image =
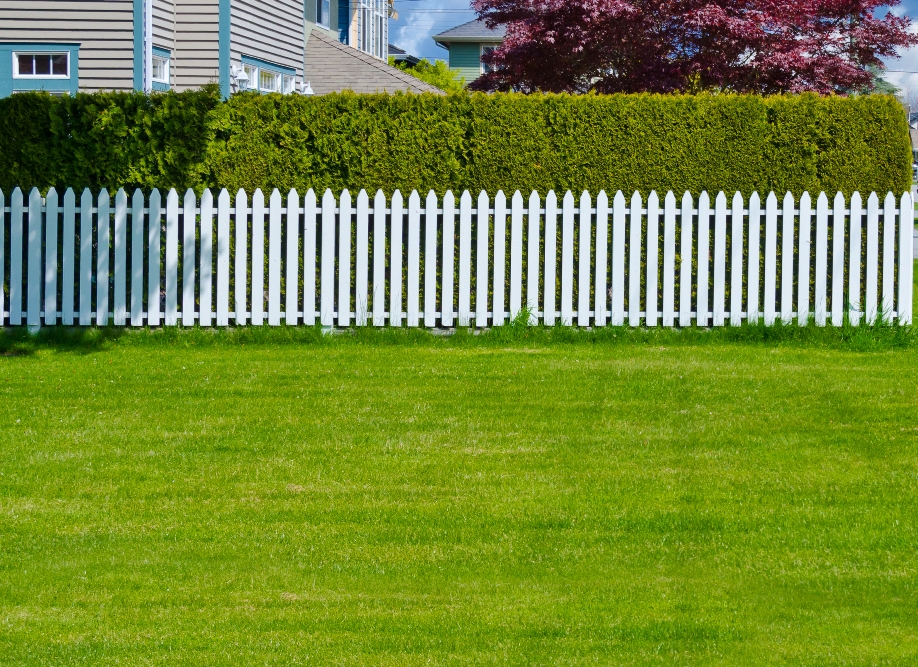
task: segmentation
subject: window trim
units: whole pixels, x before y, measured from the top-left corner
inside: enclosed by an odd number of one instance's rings
[[[241,58],[243,67],[248,75],[250,70],[254,70],[254,76],[250,76],[246,91],[262,94],[290,94],[296,90],[297,71],[292,68],[279,65],[248,56],[243,55]],[[274,76],[278,86],[276,90],[262,90],[261,85],[261,76],[263,72]],[[291,93],[284,93],[286,77],[292,77],[293,83]]]
[[[69,49],[60,51],[22,49],[12,50],[12,78],[15,80],[27,79],[26,80],[70,80],[72,71],[71,66],[71,54]],[[43,74],[19,74],[19,56],[35,56],[37,55],[59,56],[64,55],[67,59],[67,75]]]
[[[0,42],[0,98],[8,97],[14,93],[34,91],[44,91],[50,93],[65,93],[76,96],[80,88],[80,42]],[[69,77],[34,77],[26,75],[13,79],[13,52],[41,54],[69,52]]]
[[[485,54],[485,49],[494,50],[498,48],[503,44],[499,43],[483,43],[479,45],[479,54],[480,74],[484,75],[489,72],[486,69],[486,65],[482,59]]]
[[[315,24],[330,30],[331,24],[331,0],[316,0]],[[328,10],[325,15],[322,15],[322,10],[326,2],[328,5]]]

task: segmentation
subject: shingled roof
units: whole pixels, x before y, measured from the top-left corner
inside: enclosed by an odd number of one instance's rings
[[[506,31],[506,26],[500,25],[493,29],[488,28],[483,20],[478,19],[455,27],[442,33],[433,36],[434,41],[443,44],[447,44],[453,42],[467,42],[500,41],[504,38]]]
[[[358,93],[396,92],[429,93],[444,95],[443,91],[354,48],[347,46],[318,30],[312,30],[306,45],[304,78],[309,81],[314,92],[319,95],[348,90]]]

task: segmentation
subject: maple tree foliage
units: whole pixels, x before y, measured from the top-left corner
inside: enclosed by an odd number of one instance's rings
[[[666,92],[716,90],[770,94],[812,91],[825,94],[872,90],[875,69],[883,67],[880,57],[897,57],[898,49],[918,44],[918,37],[907,31],[911,20],[888,13],[878,18],[877,10],[898,5],[900,0],[473,0],[472,5],[489,26],[507,25],[504,45],[484,57],[491,70],[471,85],[472,89],[566,92]]]

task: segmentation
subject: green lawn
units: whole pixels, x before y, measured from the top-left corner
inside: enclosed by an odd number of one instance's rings
[[[48,345],[31,355],[0,358],[0,662],[4,665],[389,665],[465,664],[768,665],[902,665],[918,663],[918,354],[916,346],[867,352],[818,345],[710,342],[684,343],[662,335],[624,343],[542,342],[495,345],[350,343],[185,345],[139,338],[80,349]]]

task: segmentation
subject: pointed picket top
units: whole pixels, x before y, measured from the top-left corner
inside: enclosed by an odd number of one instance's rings
[[[438,197],[435,191],[431,189],[428,193],[426,197],[425,205],[427,210],[431,210],[435,211],[437,207],[438,203]]]
[[[463,206],[467,205],[471,207],[472,199],[471,194],[468,190],[464,190],[460,198],[460,205]]]
[[[451,190],[447,190],[443,198],[443,202],[444,208],[448,207],[455,207],[455,196]]]
[[[868,198],[868,206],[874,206],[879,207],[879,200],[878,196],[876,192],[872,192]]]
[[[420,209],[420,198],[419,194],[417,190],[413,190],[409,196],[409,208],[413,210],[415,208]]]
[[[316,193],[313,188],[309,188],[307,192],[304,197],[304,201],[311,201],[316,202],[318,201]]]
[[[613,205],[614,207],[627,206],[624,193],[619,189],[615,195]]]
[[[404,200],[403,196],[399,189],[396,189],[392,195],[391,201],[394,207],[396,204],[400,207],[403,206]]]
[[[563,205],[566,209],[568,206],[573,207],[575,203],[575,199],[573,194],[569,189],[565,195],[563,199]]]
[[[512,207],[522,206],[524,205],[524,201],[522,193],[518,190],[516,190],[512,198],[512,204],[511,202]]]
[[[668,207],[671,205],[675,208],[676,200],[675,193],[671,190],[669,190],[666,195],[664,201],[664,206]]]
[[[836,194],[834,198],[834,207],[837,209],[844,209],[846,205],[846,200],[843,193],[839,191]]]
[[[336,203],[336,199],[331,189],[327,188],[324,192],[322,199],[323,208],[326,206],[330,206],[334,207]],[[261,190],[256,190],[256,196],[260,191]]]

